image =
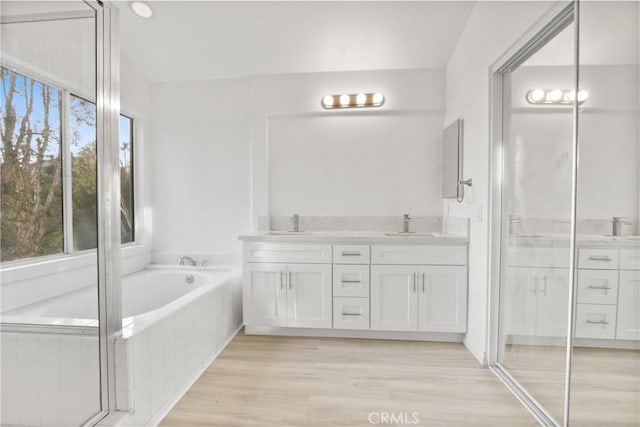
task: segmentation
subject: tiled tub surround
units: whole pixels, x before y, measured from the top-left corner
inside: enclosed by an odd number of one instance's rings
[[[2,358],[1,362],[1,398],[0,425],[57,426],[80,425],[99,411],[99,392],[98,337],[96,328],[73,328],[66,331],[48,332],[45,326],[43,333],[23,332],[16,330],[12,332],[2,330],[1,337]]]
[[[115,340],[117,408],[130,413],[128,425],[143,425],[156,422],[185,391],[224,346],[242,324],[241,303],[241,274],[239,268],[177,268],[173,266],[150,266],[148,271],[126,276],[123,281],[123,335]],[[84,412],[92,404],[97,405],[97,329],[93,327],[56,327],[55,324],[70,324],[96,321],[82,318],[83,312],[73,313],[73,307],[82,309],[82,299],[91,298],[92,292],[79,291],[16,310],[3,316],[2,351],[2,425],[16,423],[39,425],[41,419],[59,419],[61,425],[78,424],[92,414]],[[17,323],[45,324],[39,333],[32,333],[38,326],[32,325],[27,327],[8,324],[7,320]],[[186,283],[186,275],[194,275],[193,284]],[[5,393],[6,387],[16,392],[12,395]],[[61,407],[76,409],[59,411]],[[63,313],[70,318],[56,317]],[[74,298],[74,303],[70,305],[69,298]]]

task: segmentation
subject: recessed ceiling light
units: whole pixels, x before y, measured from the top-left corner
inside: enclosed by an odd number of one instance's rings
[[[130,1],[130,6],[134,13],[139,16],[143,18],[149,18],[153,15],[153,11],[149,2],[145,1]]]

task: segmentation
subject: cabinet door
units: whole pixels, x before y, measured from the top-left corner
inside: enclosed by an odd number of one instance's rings
[[[466,332],[467,314],[467,268],[460,266],[433,266],[431,267],[420,267],[418,271],[418,330],[436,332]]]
[[[627,339],[636,340],[640,339],[640,271],[620,271],[619,280],[619,295],[617,317],[617,324],[616,339]]]
[[[249,326],[286,326],[286,291],[284,279],[286,264],[245,263],[243,275],[243,314],[245,324]]]
[[[537,308],[536,335],[540,336],[555,337],[567,337],[569,294],[569,269],[550,268],[541,270],[541,277],[538,281],[537,286],[537,295],[538,299]]]
[[[371,330],[400,331],[417,331],[417,268],[413,266],[399,266],[393,265],[379,266],[371,266]]]
[[[331,264],[290,264],[287,266],[288,272],[287,308],[287,327],[315,328],[332,328],[332,291]]]
[[[504,285],[505,293],[503,300],[505,311],[505,318],[502,322],[502,335],[508,336],[513,335],[520,335],[533,336],[536,332],[536,318],[537,302],[536,287],[541,275],[541,270],[537,268],[525,267],[509,267],[506,271],[506,281]]]

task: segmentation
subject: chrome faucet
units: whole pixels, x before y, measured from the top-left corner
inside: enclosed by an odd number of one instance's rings
[[[192,258],[188,256],[182,256],[177,259],[180,266],[188,265],[191,266],[197,266],[197,262]]]
[[[412,219],[409,214],[404,214],[403,217],[403,233],[410,233],[409,229],[410,223],[412,220]]]
[[[621,236],[622,234],[622,226],[625,225],[631,225],[631,223],[625,220],[625,217],[612,217],[612,236]]]
[[[299,232],[299,216],[298,214],[294,214],[291,218],[292,224],[292,232]]]

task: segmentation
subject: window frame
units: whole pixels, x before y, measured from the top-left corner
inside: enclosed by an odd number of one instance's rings
[[[71,133],[71,95],[96,105],[95,100],[85,94],[78,88],[70,89],[64,87],[64,82],[57,82],[49,76],[44,75],[38,71],[26,70],[23,64],[14,64],[2,57],[0,66],[11,72],[50,87],[60,92],[60,130],[61,168],[62,214],[62,252],[38,256],[32,256],[1,262],[0,271],[6,266],[10,267],[26,265],[91,254],[95,252],[96,248],[73,250],[73,211]],[[137,201],[137,194],[135,181],[136,169],[134,152],[136,143],[136,133],[135,129],[137,120],[135,115],[118,112],[118,129],[120,116],[131,120],[130,138],[131,142],[131,166],[132,216],[133,220],[132,231],[132,242],[121,243],[121,248],[138,246],[137,229],[138,216],[136,211]]]

